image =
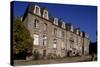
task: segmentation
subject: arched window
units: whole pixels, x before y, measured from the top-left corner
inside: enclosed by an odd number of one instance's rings
[[[54,24],[58,25],[58,18],[54,18]]]
[[[36,7],[36,14],[40,13],[39,12],[39,7]]]
[[[49,19],[48,15],[48,11],[46,10],[44,10],[43,13],[43,18],[48,19]]]
[[[37,5],[35,5],[34,14],[41,16],[40,11],[40,7]]]

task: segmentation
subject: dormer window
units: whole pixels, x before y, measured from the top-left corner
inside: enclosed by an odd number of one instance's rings
[[[34,14],[41,16],[40,11],[40,7],[36,5],[35,4]]]
[[[88,38],[88,34],[86,33],[85,32],[85,37]]]
[[[54,24],[57,25],[58,25],[58,18],[54,18]]]
[[[84,33],[80,32],[80,36],[83,36],[83,34]]]
[[[62,28],[66,29],[65,28],[65,22],[62,22]]]
[[[80,35],[79,34],[79,29],[77,29],[76,32],[76,34]]]
[[[71,32],[75,31],[73,30],[73,26],[71,26]]]
[[[46,10],[44,10],[43,13],[43,18],[48,19],[49,19],[48,15],[48,11]]]

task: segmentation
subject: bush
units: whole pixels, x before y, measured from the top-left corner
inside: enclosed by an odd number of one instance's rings
[[[54,53],[48,53],[47,58],[48,59],[56,59],[57,57],[58,56]]]
[[[40,59],[40,55],[41,55],[38,51],[34,51],[33,57],[35,61],[36,60]]]

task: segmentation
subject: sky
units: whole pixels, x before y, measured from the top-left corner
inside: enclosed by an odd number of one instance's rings
[[[58,4],[44,3],[39,3],[33,2],[33,4],[36,4],[40,6],[40,7],[44,7],[48,8],[49,14],[53,16],[54,17],[56,17],[60,19],[60,18],[66,23],[71,23],[75,28],[79,27],[80,29],[80,31],[82,31],[86,32],[89,37],[89,39],[93,42],[97,41],[96,40],[97,35],[96,37],[97,25],[97,6],[93,6],[81,5],[64,4]],[[14,14],[12,15],[17,16],[23,16],[27,7],[29,3],[30,2],[21,2],[17,1],[15,2],[14,3],[14,8],[13,6],[14,10]]]

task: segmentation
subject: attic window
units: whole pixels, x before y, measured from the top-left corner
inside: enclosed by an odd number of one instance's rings
[[[56,18],[54,18],[54,24],[58,25],[58,19]]]
[[[49,11],[45,10],[43,12],[43,18],[48,19],[48,12]]]
[[[35,6],[34,12],[35,14],[40,16],[41,15],[40,12],[40,7],[36,5]]]
[[[36,7],[36,14],[40,13],[39,12],[39,7]]]
[[[66,23],[62,22],[62,28],[65,28],[65,24]]]
[[[73,33],[74,29],[73,31],[73,26],[71,26],[71,30]]]

